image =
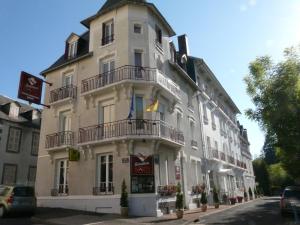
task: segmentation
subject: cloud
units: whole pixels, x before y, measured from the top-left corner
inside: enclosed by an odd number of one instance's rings
[[[247,2],[240,5],[240,11],[243,12],[247,11],[250,7],[255,7],[257,4],[257,0],[247,0]]]

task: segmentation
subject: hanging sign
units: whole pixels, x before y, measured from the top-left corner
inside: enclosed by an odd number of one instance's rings
[[[39,104],[41,103],[41,99],[42,89],[43,80],[30,74],[23,71],[21,73],[19,86],[18,97],[19,98],[32,103]]]

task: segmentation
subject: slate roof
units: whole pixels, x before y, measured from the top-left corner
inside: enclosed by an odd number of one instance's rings
[[[64,66],[78,60],[83,57],[89,54],[89,31],[86,31],[86,32],[79,36],[80,37],[78,41],[78,47],[77,54],[75,58],[67,59],[69,58],[65,57],[65,53],[55,62],[49,67],[43,71],[42,70],[41,75],[45,76],[45,73],[49,72],[62,66]]]
[[[33,121],[28,119],[28,114],[34,110],[36,110],[40,112],[40,110],[35,108],[31,106],[17,101],[2,95],[0,95],[0,119],[1,119],[17,123],[21,123],[26,126],[33,126],[37,128],[41,127],[40,126],[40,118],[39,121]],[[14,103],[13,102],[20,106],[19,115],[18,117],[11,117],[8,115],[7,108],[8,108],[10,103]]]

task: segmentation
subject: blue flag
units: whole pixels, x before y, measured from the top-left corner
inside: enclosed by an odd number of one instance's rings
[[[134,91],[132,91],[131,103],[129,111],[128,119],[132,119],[134,111]]]

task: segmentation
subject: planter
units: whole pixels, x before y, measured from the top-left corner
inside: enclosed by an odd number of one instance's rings
[[[219,203],[215,203],[215,207],[216,209],[219,208],[220,203],[219,205]]]
[[[128,217],[128,207],[121,207],[121,216],[124,217]]]
[[[238,203],[242,203],[243,199],[243,197],[239,196],[237,197]]]
[[[207,204],[203,204],[201,207],[202,212],[206,212],[207,210]]]
[[[182,210],[176,210],[176,215],[178,219],[184,218],[183,217],[183,215],[184,211]]]
[[[230,203],[231,205],[235,205],[236,201],[236,198],[229,198]]]

